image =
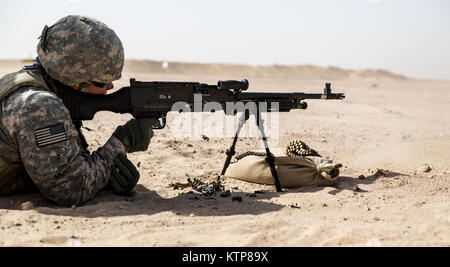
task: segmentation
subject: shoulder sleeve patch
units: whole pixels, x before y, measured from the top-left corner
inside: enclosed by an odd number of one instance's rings
[[[37,144],[39,148],[47,146],[53,144],[68,140],[68,139],[66,131],[64,124],[61,123],[56,125],[44,128],[39,129],[34,132]]]

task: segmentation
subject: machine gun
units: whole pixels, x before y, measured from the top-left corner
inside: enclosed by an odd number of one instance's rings
[[[64,94],[58,94],[68,108],[74,121],[91,120],[97,111],[111,111],[117,113],[129,113],[135,118],[155,118],[160,120],[160,124],[153,129],[163,129],[166,125],[167,113],[171,111],[204,111],[203,107],[210,103],[218,103],[217,107],[221,107],[225,112],[227,103],[242,103],[246,104],[252,102],[256,104],[256,110],[252,112],[255,117],[266,151],[266,161],[269,165],[274,179],[276,188],[278,192],[282,191],[274,163],[274,159],[270,151],[264,131],[261,112],[288,112],[293,109],[307,109],[306,99],[344,99],[345,95],[341,93],[331,93],[331,83],[326,83],[323,93],[306,93],[298,92],[286,93],[264,92],[246,92],[250,84],[246,79],[239,81],[233,80],[219,81],[215,86],[196,82],[144,82],[131,79],[130,86],[122,88],[112,94],[104,95],[90,95],[73,90],[65,90]],[[226,152],[227,157],[221,173],[223,176],[231,161],[231,157],[235,154],[235,146],[242,127],[252,114],[246,109],[240,117],[236,133],[231,146]],[[267,104],[267,110],[260,111],[260,103]],[[236,115],[237,112],[226,112],[227,115]],[[196,96],[201,96],[200,102]],[[194,107],[200,104],[200,108]]]

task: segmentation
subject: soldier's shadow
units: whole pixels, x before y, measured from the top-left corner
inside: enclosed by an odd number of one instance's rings
[[[335,195],[345,190],[351,190],[360,193],[365,193],[369,192],[360,188],[359,189],[359,185],[367,185],[371,184],[375,182],[379,179],[386,178],[392,178],[397,179],[400,177],[408,177],[408,175],[393,171],[379,170],[378,172],[369,176],[361,178],[351,177],[343,175],[338,177],[337,181],[338,183],[335,190],[330,191],[329,194]]]
[[[150,215],[170,211],[181,216],[225,216],[251,214],[256,215],[280,210],[288,206],[270,202],[271,198],[276,198],[287,192],[293,193],[298,192],[318,192],[324,187],[308,186],[285,190],[281,193],[275,192],[273,186],[267,186],[267,189],[254,194],[236,191],[232,192],[230,196],[222,197],[221,192],[217,192],[210,196],[206,196],[192,190],[179,191],[175,197],[162,197],[157,193],[139,184],[136,187],[134,196],[118,196],[109,191],[103,190],[93,199],[89,201],[82,206],[73,208],[66,208],[53,204],[38,193],[0,198],[0,209],[19,210],[23,209],[22,204],[28,201],[33,203],[32,209],[42,214],[91,218],[140,215]],[[361,179],[345,176],[340,176],[334,190],[328,193],[334,195],[346,190],[352,190],[361,193],[368,192],[356,186],[363,184],[370,184],[383,177],[388,178],[394,178],[407,175],[395,172],[389,172],[379,176],[374,175]]]
[[[45,199],[41,194],[37,193],[0,198],[0,209],[21,210],[24,203],[28,201],[33,202],[33,210],[43,214],[63,216],[84,217],[88,218],[121,216],[148,215],[169,211],[181,216],[221,216],[240,215],[247,214],[256,215],[280,210],[286,206],[265,201],[265,200],[277,197],[281,194],[274,191],[271,186],[267,191],[263,191],[256,194],[249,194],[245,192],[232,192],[230,196],[226,197],[220,196],[221,192],[217,192],[208,196],[203,195],[199,193],[186,190],[180,191],[177,196],[165,198],[160,196],[155,192],[141,185],[137,185],[133,196],[119,196],[115,195],[110,191],[103,190],[93,199],[79,207],[67,208],[56,205]]]

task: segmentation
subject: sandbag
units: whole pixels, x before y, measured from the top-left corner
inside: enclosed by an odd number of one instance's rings
[[[280,156],[275,155],[275,165],[281,186],[285,188],[294,188],[302,186],[314,185],[319,186],[331,186],[336,185],[336,180],[339,175],[339,168],[343,166],[340,164],[333,164],[331,160],[318,157],[290,157],[282,155]],[[260,156],[250,155],[242,158],[229,166],[225,174],[228,177],[244,181],[269,185],[274,185],[274,180],[269,166],[265,161],[266,156]]]

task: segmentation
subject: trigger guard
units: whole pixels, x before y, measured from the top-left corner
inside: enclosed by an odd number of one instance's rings
[[[166,124],[166,118],[162,118],[161,117],[162,121],[161,120],[158,126],[152,125],[152,129],[159,130],[165,128]]]

